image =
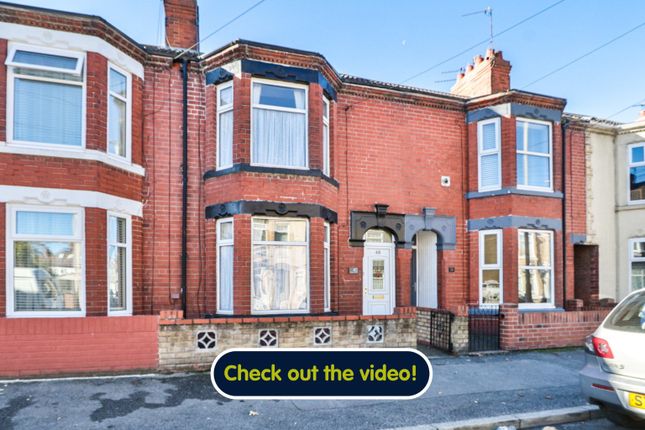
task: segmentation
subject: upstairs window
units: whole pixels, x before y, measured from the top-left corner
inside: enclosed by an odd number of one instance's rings
[[[330,103],[327,98],[323,97],[323,170],[323,174],[330,176]]]
[[[108,110],[108,153],[114,155],[128,159],[130,158],[130,91],[131,93],[130,75],[110,65],[108,71],[108,81],[109,97]]]
[[[256,165],[275,167],[307,169],[308,165],[307,138],[307,86],[281,83],[280,84],[254,81],[252,89],[252,163]]]
[[[500,135],[500,118],[496,118],[478,122],[478,156],[479,162],[478,166],[479,176],[479,191],[488,191],[500,189],[501,185]]]
[[[217,151],[216,155],[217,163],[217,170],[231,167],[233,163],[233,83],[229,82],[218,87],[217,92]]]
[[[645,203],[645,143],[639,143],[628,147],[629,155],[629,202],[633,203],[634,202]]]
[[[79,148],[84,146],[84,78],[83,74],[84,54],[53,49],[11,44],[6,63],[8,67],[8,114],[7,129],[8,140],[13,143],[44,145],[60,145]]]
[[[552,161],[551,124],[546,122],[527,120],[518,120],[516,131],[517,171],[517,188],[541,191],[552,191]]]

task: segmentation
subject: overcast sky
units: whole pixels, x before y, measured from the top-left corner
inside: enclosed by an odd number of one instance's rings
[[[534,84],[529,84],[645,22],[645,0],[549,0],[541,1],[483,0],[453,1],[389,0],[265,0],[260,5],[202,43],[201,49],[206,52],[239,38],[316,51],[324,55],[339,72],[395,83],[400,83],[486,39],[489,33],[489,19],[484,13],[467,16],[462,15],[492,7],[494,33],[500,32],[554,4],[552,8],[495,38],[494,44],[512,64],[511,84],[514,88],[567,98],[566,111],[603,117],[621,121],[631,121],[637,117],[640,108],[627,106],[645,102],[645,25],[566,68]],[[15,3],[100,15],[140,43],[161,44],[163,39],[161,0],[22,0]],[[200,29],[202,38],[255,4],[260,0],[200,0]],[[454,71],[471,62],[474,55],[484,52],[488,44],[484,43],[405,83],[410,85],[448,92],[453,82],[439,82],[454,78]]]

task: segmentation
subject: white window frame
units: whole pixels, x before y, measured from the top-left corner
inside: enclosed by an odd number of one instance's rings
[[[494,118],[490,119],[484,120],[478,122],[477,127],[478,153],[478,192],[488,191],[492,191],[501,189],[501,177],[502,173],[501,164],[501,132],[500,128],[501,124],[500,118]],[[498,180],[496,184],[487,186],[482,186],[482,165],[481,161],[484,156],[488,156],[490,155],[497,155],[498,166],[497,177]],[[483,127],[489,124],[495,124],[495,148],[493,149],[484,150],[483,146],[484,142],[483,137]]]
[[[256,166],[300,170],[309,170],[309,114],[308,116],[309,101],[308,86],[306,85],[282,81],[256,78],[251,79],[251,101],[250,105],[251,112],[250,137],[250,149],[251,165]],[[253,132],[255,118],[253,113],[255,108],[294,113],[304,113],[305,117],[305,167],[299,166],[275,165],[258,163],[253,160],[253,147],[255,138]],[[305,103],[304,109],[285,108],[271,105],[255,104],[253,100],[254,83],[299,89],[303,89],[305,93],[304,97]]]
[[[331,224],[328,222],[324,222],[324,230],[323,228],[324,236],[323,248],[324,280],[324,312],[331,312],[331,246],[330,248],[331,240]]]
[[[641,242],[645,242],[645,237],[639,237],[635,238],[629,239],[628,244],[629,248],[628,249],[629,255],[628,253],[629,275],[628,281],[629,289],[629,293],[636,291],[633,287],[632,282],[632,263],[637,262],[645,262],[645,257],[634,257],[633,251],[635,243]]]
[[[8,51],[9,55],[6,62],[7,68],[6,127],[7,144],[38,149],[50,149],[56,151],[63,151],[67,153],[71,153],[84,151],[86,146],[86,102],[87,80],[86,73],[87,67],[82,68],[86,61],[86,53],[56,49],[33,45],[27,45],[10,42]],[[33,142],[14,139],[14,112],[15,82],[16,78],[69,85],[76,85],[82,87],[81,118],[81,145],[77,146],[51,143]],[[77,67],[83,70],[77,73],[70,70],[43,66],[34,66],[11,61],[16,50],[23,50],[38,53],[78,58]],[[15,67],[27,68],[37,70],[51,71],[79,76],[83,79],[79,82],[62,80],[58,79],[19,74],[15,74]]]
[[[221,303],[220,298],[220,255],[221,255],[220,250],[223,247],[229,246],[233,247],[233,252],[235,252],[234,240],[235,236],[235,222],[233,217],[224,218],[218,219],[216,223],[216,234],[217,238],[216,243],[216,288],[217,314],[226,314],[230,315],[234,314],[235,299],[233,295],[233,309],[229,310],[223,310],[219,307]],[[222,223],[231,223],[233,237],[230,239],[221,240],[220,227]],[[233,294],[235,289],[235,271],[233,266],[232,270],[233,276],[233,291],[230,293]],[[234,266],[234,259],[233,264]]]
[[[107,300],[108,316],[129,316],[133,314],[133,295],[132,250],[133,241],[132,232],[132,222],[131,215],[112,211],[107,211],[106,224],[106,237],[107,243],[106,268],[109,268],[109,247],[112,246],[124,247],[126,250],[126,309],[116,311],[112,311],[110,307],[109,294],[110,273],[107,269],[108,284],[107,293]],[[111,243],[109,233],[109,222],[111,217],[121,218],[126,220],[126,245],[124,246],[118,243]]]
[[[519,170],[516,165],[516,185],[518,189],[548,192],[553,192],[554,187],[553,166],[553,138],[552,123],[547,121],[543,121],[526,118],[518,118],[516,120],[516,128],[521,122],[531,123],[548,126],[549,148],[549,152],[548,156],[543,153],[533,152],[527,150],[528,144],[528,127],[524,127],[523,134],[523,149],[521,150],[517,149],[517,143],[515,143],[516,159],[517,161],[517,155],[522,155],[522,158],[524,165],[525,182],[528,183],[529,172],[528,169],[528,156],[537,156],[549,159],[549,169],[550,187],[543,187],[520,184],[517,180],[517,171]]]
[[[499,229],[493,230],[479,230],[479,301],[480,307],[494,307],[504,303],[503,284],[503,230]],[[500,282],[499,285],[499,292],[500,300],[499,304],[483,303],[483,274],[484,270],[498,270]],[[485,235],[495,235],[497,242],[497,264],[485,264]]]
[[[6,204],[6,238],[5,242],[6,294],[6,318],[40,318],[69,317],[84,317],[86,312],[86,272],[84,214],[84,208],[78,207],[68,207],[18,204]],[[76,311],[15,311],[14,306],[15,294],[13,282],[14,270],[14,241],[31,240],[74,242],[80,243],[81,261],[81,270],[79,296],[79,304],[80,310]],[[74,236],[37,235],[24,235],[15,233],[16,223],[16,214],[20,211],[55,213],[74,213]]]
[[[216,112],[217,117],[216,138],[216,170],[222,170],[233,166],[233,156],[230,163],[225,165],[220,164],[220,119],[222,114],[232,111],[234,108],[234,103],[235,99],[233,85],[233,80],[218,86],[217,89]],[[232,88],[232,97],[230,105],[224,107],[220,106],[220,93],[227,88]],[[235,142],[231,142],[232,150]],[[233,117],[233,128],[234,126],[234,119]]]
[[[310,275],[311,271],[310,258],[310,223],[308,218],[300,218],[288,217],[290,218],[278,217],[255,216],[251,218],[251,269],[250,273],[251,281],[251,313],[255,315],[284,314],[306,314],[310,313],[311,303]],[[276,310],[260,311],[254,310],[253,296],[254,282],[254,247],[256,244],[285,246],[292,245],[306,245],[307,260],[307,272],[305,277],[307,284],[307,308],[303,310]],[[304,221],[306,224],[306,242],[259,241],[253,240],[253,221],[261,219],[270,220],[272,219],[282,221]]]
[[[108,80],[107,121],[106,144],[106,152],[108,156],[131,163],[132,129],[132,78],[131,73],[113,64],[108,62],[108,68],[107,72]],[[117,154],[110,152],[109,146],[110,104],[110,97],[114,97],[122,101],[126,104],[126,129],[125,156],[121,156]],[[112,92],[110,89],[110,70],[113,70],[126,77],[126,84],[127,98]]]
[[[323,143],[322,147],[323,151],[323,163],[322,170],[323,174],[329,177],[330,175],[330,143],[331,139],[330,132],[331,131],[330,124],[331,105],[329,99],[323,95],[323,113],[322,117],[323,121],[323,129],[327,129],[326,138],[323,132]]]
[[[645,204],[645,199],[637,200],[631,200],[630,179],[630,172],[631,168],[638,167],[645,167],[645,160],[641,162],[634,162],[632,159],[632,149],[635,148],[642,147],[645,153],[645,142],[640,142],[627,145],[627,170],[626,174],[627,196],[627,200],[628,204],[634,205],[639,204]]]
[[[555,308],[555,293],[554,289],[555,281],[554,252],[554,233],[550,230],[526,229],[517,229],[517,241],[518,245],[517,249],[518,285],[517,283],[518,295],[518,309],[548,309]],[[551,303],[519,303],[519,286],[520,278],[522,275],[522,270],[526,268],[529,269],[539,269],[544,270],[548,269],[551,271],[550,282],[550,293]],[[526,232],[533,233],[547,233],[550,237],[550,267],[544,266],[521,266],[519,262],[519,258],[521,235]]]

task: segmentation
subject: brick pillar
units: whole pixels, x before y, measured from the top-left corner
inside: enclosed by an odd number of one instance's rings
[[[311,218],[310,223],[309,248],[309,262],[310,266],[309,271],[310,284],[309,293],[309,298],[310,312],[315,314],[324,312],[324,220],[321,218]]]
[[[517,349],[517,338],[519,331],[519,319],[518,304],[502,304],[500,307],[500,348],[503,350],[512,350]]]
[[[234,289],[233,293],[235,314],[248,315],[251,311],[251,275],[251,215],[235,215],[234,220]]]
[[[396,283],[395,287],[396,293],[396,306],[401,307],[411,306],[410,280],[412,249],[396,249]]]

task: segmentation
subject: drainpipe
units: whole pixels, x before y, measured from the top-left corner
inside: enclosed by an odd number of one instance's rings
[[[563,237],[562,244],[563,264],[562,262],[563,274],[563,308],[566,308],[567,292],[567,233],[566,210],[567,206],[566,201],[566,166],[567,158],[566,132],[570,122],[566,119],[561,120],[562,142],[562,162],[561,166],[562,188],[563,197],[562,202],[562,235]]]
[[[182,205],[181,248],[181,299],[184,318],[187,318],[187,210],[188,188],[188,69],[188,61],[184,56],[181,60],[182,64],[182,163]]]

